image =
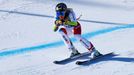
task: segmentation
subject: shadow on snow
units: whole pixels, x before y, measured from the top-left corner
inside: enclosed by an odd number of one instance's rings
[[[90,61],[89,61],[82,65],[85,66],[91,65],[101,62],[107,62],[110,61],[108,62],[113,61],[126,62],[130,62],[134,63],[134,58],[124,57],[115,57],[120,55],[118,55],[114,54],[116,55],[112,55],[100,58]]]

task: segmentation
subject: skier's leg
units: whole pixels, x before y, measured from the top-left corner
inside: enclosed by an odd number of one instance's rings
[[[89,41],[81,36],[81,34],[75,34],[74,37],[79,41],[80,41],[81,44],[89,50],[89,52],[93,52],[92,51],[94,48],[93,44]]]
[[[72,51],[71,56],[72,58],[72,56],[80,54],[77,50],[73,45],[68,35],[67,30],[68,29],[63,28],[62,27],[59,31],[62,36],[63,39],[65,44],[68,48],[68,49]]]
[[[78,25],[73,28],[73,31],[74,37],[82,43],[82,46],[83,44],[85,48],[86,47],[90,52],[94,46],[93,45],[93,44],[81,36],[81,26],[78,22]]]
[[[61,35],[63,39],[66,46],[70,49],[74,47],[69,37],[68,38],[67,30],[65,28],[61,28],[59,31],[59,32]]]
[[[82,43],[82,45],[84,45],[89,51],[94,58],[95,54],[96,56],[100,54],[95,48],[91,42],[81,36],[81,27],[79,23],[78,22],[79,26],[78,24],[75,28],[74,26],[73,33],[74,33],[74,37]]]

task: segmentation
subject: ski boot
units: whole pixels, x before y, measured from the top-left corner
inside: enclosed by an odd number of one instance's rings
[[[94,48],[93,49],[91,53],[91,58],[93,58],[93,59],[98,57],[102,55],[99,51]]]
[[[74,57],[78,55],[80,55],[80,53],[78,51],[78,49],[77,51],[74,47],[72,51],[72,52],[70,56],[70,57]]]

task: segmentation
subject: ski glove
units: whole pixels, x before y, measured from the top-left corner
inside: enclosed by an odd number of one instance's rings
[[[53,30],[55,33],[57,31],[59,27],[62,23],[62,21],[60,20],[56,20],[55,23]]]
[[[57,24],[60,25],[66,25],[73,26],[77,26],[77,22],[70,21],[66,20],[64,21],[60,20],[56,20],[55,22],[56,26]]]
[[[53,29],[55,33],[57,31],[60,25],[64,25],[70,27],[77,26],[77,22],[73,22],[66,20],[64,21],[60,20],[56,20],[55,23],[54,29]]]
[[[55,23],[56,25],[60,25],[64,24],[64,21],[58,20],[56,20]]]

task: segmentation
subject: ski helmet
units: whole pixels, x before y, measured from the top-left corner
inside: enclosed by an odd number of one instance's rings
[[[67,9],[67,5],[64,3],[58,3],[55,8],[56,11],[66,11]]]

